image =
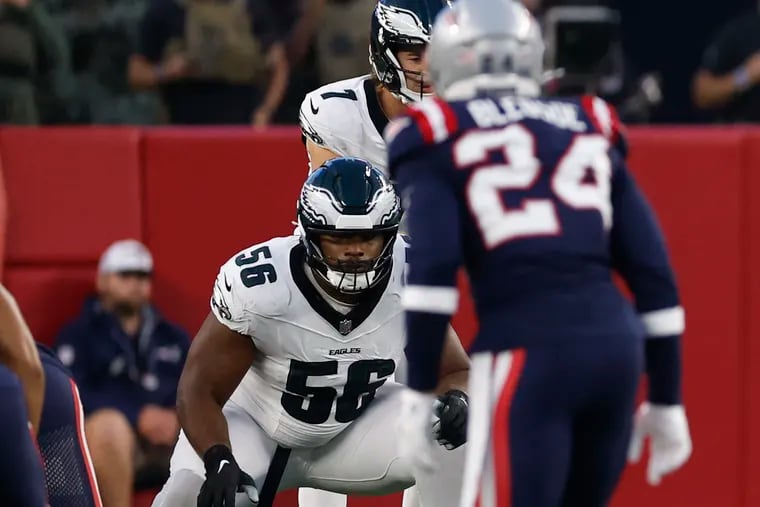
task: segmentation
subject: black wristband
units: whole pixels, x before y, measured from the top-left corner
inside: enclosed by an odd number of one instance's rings
[[[228,446],[221,444],[216,444],[205,451],[203,457],[204,465],[207,471],[211,470],[216,471],[218,465],[222,460],[226,460],[233,464],[235,461],[231,450]]]

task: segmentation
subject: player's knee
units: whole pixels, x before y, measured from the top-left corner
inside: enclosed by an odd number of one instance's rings
[[[85,431],[90,449],[95,454],[99,454],[100,450],[110,453],[117,453],[122,456],[127,455],[131,457],[135,443],[134,431],[125,415],[116,409],[101,409],[90,414],[85,421]]]
[[[152,507],[182,507],[190,505],[196,505],[198,494],[203,483],[204,479],[195,473],[189,470],[179,470],[172,474],[160,492],[154,500]]]

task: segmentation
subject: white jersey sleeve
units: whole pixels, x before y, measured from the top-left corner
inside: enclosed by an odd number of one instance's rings
[[[301,104],[299,115],[299,122],[304,138],[323,148],[330,150],[340,156],[359,156],[364,150],[365,124],[366,99],[363,87],[366,76],[328,84],[308,93]]]
[[[237,256],[230,259],[221,267],[214,283],[213,292],[210,303],[211,310],[219,321],[230,329],[244,335],[252,336],[256,326],[256,319],[251,307],[252,300],[248,298],[240,276],[240,267],[236,265],[235,260]]]
[[[347,156],[348,145],[351,141],[346,134],[351,132],[355,125],[356,115],[351,104],[347,104],[345,100],[351,100],[351,95],[347,95],[348,99],[338,100],[334,97],[322,98],[321,88],[307,94],[301,105],[299,116],[299,122],[303,135],[317,145],[330,150],[341,156]]]
[[[290,294],[287,284],[280,282],[279,278],[288,276],[288,257],[287,253],[298,240],[296,237],[273,238],[267,242],[251,246],[239,252],[232,257],[221,267],[214,284],[212,297],[210,303],[212,311],[219,321],[233,331],[252,337],[256,346],[260,346],[255,335],[258,326],[262,318],[268,318],[282,313],[290,300]]]

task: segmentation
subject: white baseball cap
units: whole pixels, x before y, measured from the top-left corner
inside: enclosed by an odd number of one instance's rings
[[[132,239],[126,239],[114,242],[105,250],[100,259],[98,269],[99,273],[116,273],[128,271],[137,271],[149,273],[153,271],[153,259],[151,254],[147,247],[139,241]]]

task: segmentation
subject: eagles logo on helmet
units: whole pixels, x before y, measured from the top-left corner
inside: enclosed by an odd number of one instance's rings
[[[398,57],[398,51],[418,47],[424,47],[429,43],[435,16],[450,2],[447,0],[379,0],[372,16],[371,26],[369,59],[373,71],[378,81],[403,103],[418,101],[428,94],[424,92],[425,73],[403,69]],[[420,91],[411,90],[408,80],[415,80],[419,82]]]

